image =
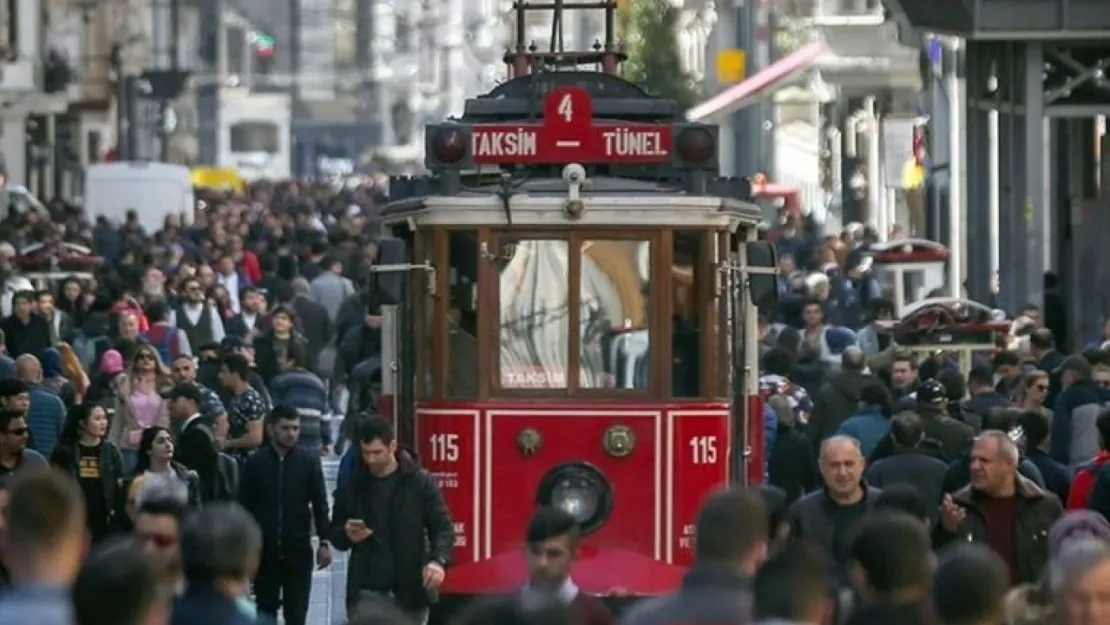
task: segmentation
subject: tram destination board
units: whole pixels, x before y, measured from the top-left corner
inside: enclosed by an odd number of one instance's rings
[[[559,87],[550,91],[544,99],[542,123],[477,124],[471,127],[471,154],[474,164],[545,164],[578,163],[596,164],[607,163],[647,164],[671,162],[673,150],[673,133],[670,125],[612,122],[593,124],[592,97],[580,87]]]

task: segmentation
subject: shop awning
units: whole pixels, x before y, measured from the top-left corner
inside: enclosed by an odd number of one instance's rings
[[[824,44],[815,42],[807,45],[772,63],[767,67],[739,83],[728,88],[689,110],[686,117],[691,121],[707,121],[739,110],[755,102],[758,98],[771,94],[792,78],[809,68],[824,52]]]

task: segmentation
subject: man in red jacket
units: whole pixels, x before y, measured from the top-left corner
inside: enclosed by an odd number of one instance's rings
[[[1096,421],[1096,427],[1099,433],[1099,439],[1100,449],[1095,458],[1077,468],[1069,493],[1066,507],[1070,510],[1086,508],[1100,468],[1110,460],[1110,410],[1104,410],[1098,417]]]

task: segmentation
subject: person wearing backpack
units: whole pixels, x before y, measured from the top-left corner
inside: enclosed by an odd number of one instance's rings
[[[1100,450],[1094,459],[1082,465],[1076,470],[1066,504],[1068,510],[1086,509],[1092,497],[1098,475],[1103,466],[1110,462],[1110,409],[1104,409],[1097,418],[1096,425],[1098,432]]]
[[[169,323],[165,304],[160,301],[154,301],[147,306],[145,313],[151,324],[150,329],[142,335],[149,344],[157,349],[163,363],[171,363],[179,355],[191,355],[191,348],[186,333],[180,331]]]

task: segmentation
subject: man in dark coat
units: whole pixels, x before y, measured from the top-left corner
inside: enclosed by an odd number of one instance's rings
[[[816,451],[821,442],[836,433],[843,422],[859,410],[860,391],[864,383],[872,378],[864,373],[866,366],[865,357],[862,351],[855,347],[850,347],[844,350],[841,359],[841,370],[824,383],[816,395],[813,409],[807,429],[808,436]]]
[[[948,467],[943,461],[919,448],[925,439],[923,426],[919,417],[912,413],[902,413],[891,418],[889,435],[894,448],[893,454],[869,466],[863,475],[867,483],[881,489],[897,484],[907,484],[915,488],[927,504],[929,510],[934,511],[941,498],[943,480]],[[935,512],[930,516],[934,521],[936,516]]]
[[[988,545],[1006,561],[1011,575],[1010,584],[1034,583],[1041,578],[1048,556],[1046,538],[1051,527],[1064,513],[1060,500],[1017,473],[1019,450],[1006,433],[998,431],[985,431],[977,438],[971,453],[971,483],[943,499],[940,521],[934,531],[934,545],[939,548],[950,543],[966,541],[982,542]]]

